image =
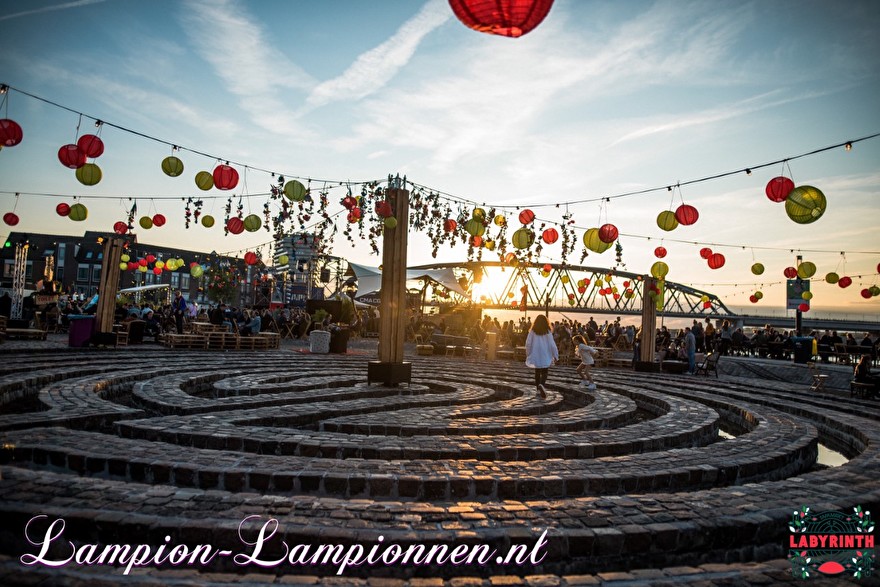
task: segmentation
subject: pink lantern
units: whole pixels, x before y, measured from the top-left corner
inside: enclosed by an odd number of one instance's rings
[[[58,152],[58,158],[62,165],[71,169],[77,169],[86,164],[86,154],[75,144],[68,144],[61,147]]]
[[[792,180],[781,175],[770,180],[766,186],[765,191],[768,198],[772,201],[778,203],[785,201],[795,186]]]
[[[675,217],[678,222],[683,225],[692,225],[698,221],[699,214],[696,208],[690,205],[682,204],[675,210]]]
[[[600,240],[605,243],[611,243],[615,241],[618,237],[618,230],[615,225],[611,224],[604,224],[599,228],[598,235]]]
[[[80,137],[77,143],[79,150],[83,152],[86,157],[93,158],[99,157],[104,151],[104,145],[102,140],[97,135],[87,134]]]

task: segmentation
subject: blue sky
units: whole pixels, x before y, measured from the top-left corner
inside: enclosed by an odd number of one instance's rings
[[[491,206],[521,206],[571,202],[690,180],[777,160],[880,131],[880,3],[873,1],[646,2],[557,0],[543,24],[518,40],[475,33],[458,22],[445,0],[353,1],[136,0],[0,1],[0,81],[87,114],[180,145],[289,176],[358,181],[399,173],[420,184]],[[863,301],[858,290],[880,282],[879,255],[853,251],[879,251],[880,138],[788,163],[796,185],[815,185],[828,196],[828,212],[813,225],[797,225],[764,196],[764,184],[783,171],[781,166],[681,188],[681,196],[700,210],[699,223],[664,234],[655,224],[656,213],[669,208],[669,194],[663,192],[612,200],[603,214],[621,230],[627,269],[646,273],[663,236],[672,280],[716,292],[732,306],[749,305],[747,297],[758,288],[766,292],[759,311],[784,305],[783,268],[794,263],[793,248],[835,251],[803,254],[824,273],[867,274],[847,289],[814,283],[814,310],[846,308],[848,312],[880,314],[880,298]],[[24,127],[25,142],[0,154],[0,209],[11,210],[18,191],[19,230],[77,234],[86,228],[109,230],[131,205],[126,199],[84,200],[91,215],[82,225],[54,215],[59,199],[25,194],[137,196],[139,210],[155,209],[169,217],[165,228],[139,232],[140,241],[217,251],[245,250],[271,240],[267,232],[224,237],[221,229],[183,228],[183,203],[147,197],[207,195],[205,210],[221,218],[227,193],[194,189],[194,171],[213,168],[215,161],[184,152],[185,175],[171,179],[158,169],[169,147],[106,127],[101,131],[107,150],[98,160],[105,177],[96,187],[83,186],[56,159],[58,147],[75,139],[78,116],[12,91],[5,113]],[[698,254],[701,245],[676,243],[668,239],[741,245],[716,249],[728,258],[724,268],[712,272]],[[579,227],[595,227],[600,214],[598,202],[569,205]],[[335,253],[374,266],[380,259],[338,237]],[[432,262],[426,237],[412,235],[409,264]],[[272,178],[249,170],[246,193],[266,192]],[[437,261],[464,261],[466,249],[441,249]],[[586,259],[588,265],[613,265],[613,251]],[[538,211],[540,217],[558,221],[562,211],[551,206]],[[768,270],[760,279],[748,271],[755,259]],[[251,198],[251,209],[259,215],[263,200]],[[782,251],[751,250],[753,246],[779,247]],[[847,251],[845,272],[839,251]],[[345,193],[334,189],[333,203]]]

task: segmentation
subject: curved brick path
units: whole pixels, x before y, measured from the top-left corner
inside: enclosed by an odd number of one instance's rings
[[[877,508],[880,501],[880,405],[837,395],[813,396],[801,385],[734,378],[711,380],[599,369],[599,391],[589,392],[576,385],[572,367],[552,368],[547,400],[535,396],[530,369],[510,363],[414,357],[414,385],[394,389],[365,385],[365,356],[311,356],[285,350],[259,353],[172,353],[150,346],[118,351],[4,352],[0,375],[0,517],[0,584],[24,577],[49,583],[100,584],[101,568],[23,569],[16,559],[25,549],[22,532],[26,522],[37,513],[66,519],[65,537],[77,541],[160,543],[166,534],[178,543],[239,546],[238,523],[249,515],[275,516],[287,543],[370,544],[380,535],[401,545],[485,543],[500,551],[548,531],[547,557],[539,568],[466,567],[370,569],[369,575],[388,575],[387,584],[439,585],[649,583],[769,583],[787,578],[787,561],[761,562],[784,557],[791,509],[806,504],[815,509]],[[222,559],[205,572],[153,569],[138,574],[134,584],[229,584],[243,579]],[[323,583],[331,579],[294,578],[301,571],[248,568],[254,581]],[[854,458],[838,468],[814,467],[819,440]],[[362,569],[350,569],[340,584],[368,584]],[[737,436],[720,440],[719,429]],[[416,577],[438,577],[432,584]]]

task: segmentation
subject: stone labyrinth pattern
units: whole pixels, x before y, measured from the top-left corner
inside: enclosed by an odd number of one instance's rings
[[[279,519],[281,537],[290,544],[374,544],[380,534],[399,545],[485,543],[502,552],[515,543],[532,543],[548,529],[547,557],[539,568],[482,567],[350,569],[349,574],[427,575],[571,574],[785,558],[790,512],[804,504],[816,509],[878,508],[880,462],[877,402],[811,394],[805,387],[759,380],[720,380],[598,369],[599,390],[590,393],[577,385],[573,367],[552,367],[546,401],[535,396],[532,371],[521,365],[446,358],[413,358],[414,384],[395,389],[366,384],[366,356],[313,356],[284,351],[227,354],[145,350],[6,354],[0,372],[0,517],[0,551],[15,559],[24,552],[23,526],[37,513],[66,519],[66,540],[160,544],[166,534],[176,543],[239,546],[238,522],[252,514]],[[816,467],[818,440],[853,459],[841,468]],[[309,569],[307,574],[334,574],[332,567]],[[210,571],[234,571],[221,560]],[[719,429],[735,436],[719,439]]]

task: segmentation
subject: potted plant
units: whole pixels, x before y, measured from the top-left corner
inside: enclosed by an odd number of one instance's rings
[[[347,295],[343,294],[339,294],[333,298],[341,303],[341,307],[336,322],[331,329],[331,339],[330,352],[343,354],[347,352],[347,346],[350,336],[350,327],[355,314],[355,308],[353,300]]]

